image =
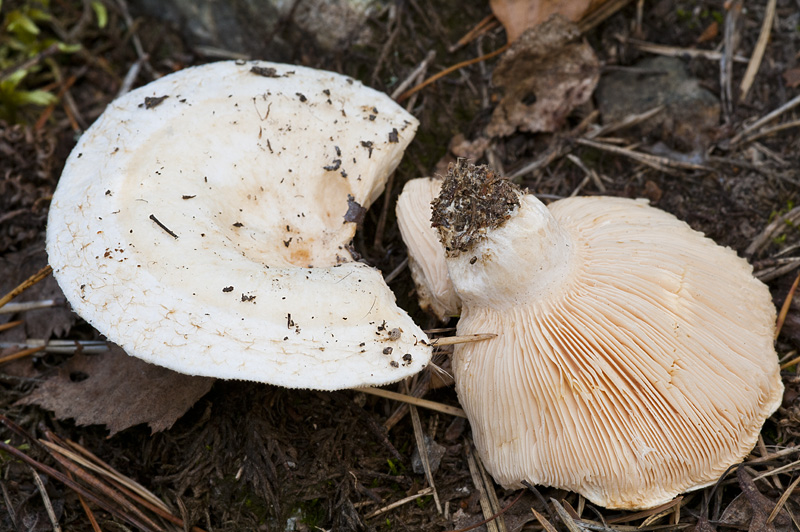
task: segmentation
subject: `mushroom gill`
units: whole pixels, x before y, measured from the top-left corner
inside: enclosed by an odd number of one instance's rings
[[[434,224],[441,232],[450,277],[463,305],[457,334],[498,333],[496,340],[455,346],[453,367],[459,399],[468,415],[478,450],[494,479],[506,488],[519,487],[525,481],[577,491],[593,502],[611,508],[649,508],[667,501],[679,493],[713,483],[729,466],[742,460],[755,445],[762,423],[779,405],[783,388],[773,344],[775,314],[768,288],[752,276],[752,267],[728,248],[721,247],[669,214],[649,206],[646,201],[604,197],[583,197],[561,200],[548,207],[504,180],[495,185],[488,170],[461,162],[445,179],[440,197],[434,204]],[[460,220],[476,201],[485,203],[498,189],[496,199],[509,216],[485,226],[482,215]],[[509,187],[519,202],[509,202]]]

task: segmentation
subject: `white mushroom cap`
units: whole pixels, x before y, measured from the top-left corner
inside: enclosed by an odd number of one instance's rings
[[[441,186],[442,180],[433,178],[419,178],[407,181],[397,201],[396,211],[398,226],[408,251],[409,266],[415,285],[420,306],[425,310],[429,310],[442,321],[460,313],[461,304],[449,278],[444,250],[439,241],[438,231],[431,226],[431,202],[438,196]]]
[[[386,96],[342,75],[300,67],[259,62],[220,62],[172,73],[115,101],[81,139],[69,158],[50,209],[46,248],[56,277],[75,311],[130,354],[183,373],[266,382],[282,386],[325,390],[390,383],[417,372],[427,364],[431,349],[424,334],[396,304],[379,271],[354,260],[347,247],[365,210],[380,193],[415,132],[418,122]]]
[[[605,507],[631,509],[658,506],[681,492],[713,483],[729,466],[742,460],[755,444],[763,421],[779,406],[783,389],[773,342],[775,311],[767,287],[753,277],[750,265],[731,250],[719,246],[669,214],[649,206],[645,201],[616,198],[571,198],[546,207],[534,197],[476,167],[461,165],[446,179],[432,218],[442,233],[450,276],[463,304],[458,334],[497,333],[497,339],[455,346],[453,368],[459,399],[470,420],[476,445],[490,474],[505,488],[520,487],[522,480],[572,490]]]

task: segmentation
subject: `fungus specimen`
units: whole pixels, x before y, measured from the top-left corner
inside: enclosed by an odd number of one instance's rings
[[[397,305],[379,271],[353,258],[348,246],[364,213],[380,193],[415,132],[418,122],[386,96],[342,75],[295,66],[258,62],[222,62],[187,69],[164,77],[115,100],[81,139],[70,156],[53,199],[48,222],[47,251],[56,278],[76,312],[132,355],[183,373],[265,382],[288,387],[326,389],[385,384],[416,373],[428,363],[431,350],[425,335]]]
[[[648,508],[664,503],[679,493],[713,483],[729,466],[742,460],[754,446],[764,420],[778,407],[783,389],[773,342],[775,311],[767,287],[753,277],[749,263],[672,216],[640,200],[606,197],[577,197],[558,201],[548,206],[486,169],[460,161],[447,175],[433,204],[432,222],[439,232],[449,275],[462,306],[457,334],[497,333],[497,339],[454,346],[453,370],[459,399],[469,417],[477,449],[495,481],[507,488],[521,487],[523,481],[577,491],[596,504],[612,508]]]

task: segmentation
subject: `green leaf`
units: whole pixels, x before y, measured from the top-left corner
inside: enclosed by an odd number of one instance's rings
[[[69,44],[61,42],[56,43],[60,52],[67,53],[75,53],[81,49],[81,44]]]
[[[36,8],[32,8],[27,11],[27,15],[32,19],[36,21],[47,21],[51,20],[52,16],[47,12]]]
[[[33,20],[25,14],[18,10],[10,12],[7,18],[8,22],[6,27],[8,31],[13,32],[18,35],[22,34],[33,35],[38,35],[40,32],[39,28]]]
[[[15,98],[19,104],[24,105],[26,104],[42,106],[46,106],[57,101],[56,96],[49,92],[41,90],[35,90],[31,91],[17,91]]]
[[[101,29],[105,28],[108,20],[108,16],[107,11],[105,6],[102,2],[98,0],[91,1],[91,6],[95,13],[97,20],[98,27]]]

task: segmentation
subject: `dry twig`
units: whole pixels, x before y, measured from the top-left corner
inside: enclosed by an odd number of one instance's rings
[[[29,288],[42,280],[52,273],[52,268],[48,265],[47,265],[31,276],[9,292],[0,299],[0,308],[1,308],[14,298],[22,293]]]
[[[432,410],[446,414],[466,418],[466,414],[462,409],[448,405],[414,397],[378,388],[356,388],[355,390],[365,393],[377,396],[407,403],[416,406]]]
[[[757,73],[762,61],[768,43],[775,14],[777,0],[768,0],[761,31],[746,71],[740,85],[740,93],[739,100],[743,101],[746,97],[755,79]]]

